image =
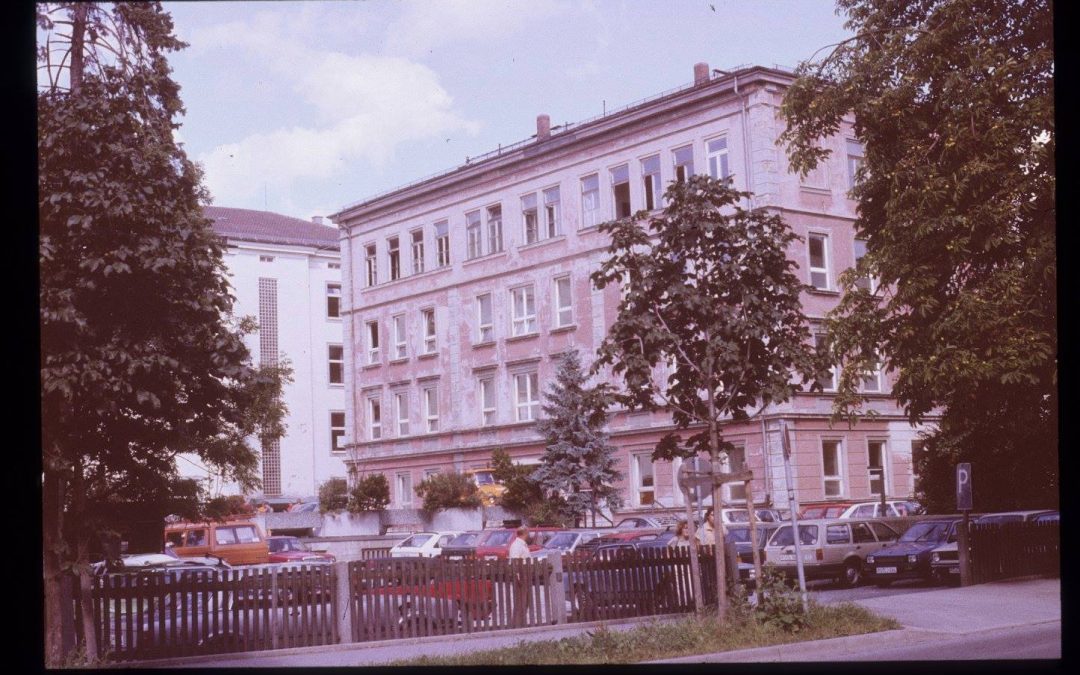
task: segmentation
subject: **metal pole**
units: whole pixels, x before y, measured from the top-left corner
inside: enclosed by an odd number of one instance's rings
[[[968,586],[972,584],[971,575],[971,569],[969,534],[969,511],[965,509],[962,513],[963,517],[958,534],[958,559],[960,568],[961,586]]]
[[[793,486],[793,481],[790,463],[790,441],[788,435],[788,428],[786,420],[781,420],[782,441],[785,475],[785,482],[787,487],[789,508],[796,556],[796,564],[803,611],[808,612],[808,602],[802,553],[800,533],[798,527],[798,504]]]
[[[749,479],[744,482],[746,499],[748,506],[748,511],[750,530],[750,537],[752,548],[752,559],[754,567],[755,581],[755,595],[760,605],[761,599],[761,587],[760,580],[762,575],[760,557],[756,515],[755,511],[751,484],[752,480]]]

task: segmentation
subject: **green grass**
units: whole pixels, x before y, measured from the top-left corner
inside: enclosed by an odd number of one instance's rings
[[[712,616],[690,617],[674,621],[652,622],[624,631],[609,630],[602,627],[576,637],[532,642],[522,641],[512,647],[439,657],[422,657],[391,662],[387,665],[440,665],[461,666],[484,665],[540,665],[628,663],[847,636],[901,628],[895,620],[878,616],[854,603],[826,606],[812,605],[803,628],[793,633],[759,623],[745,614],[734,615],[723,626]]]

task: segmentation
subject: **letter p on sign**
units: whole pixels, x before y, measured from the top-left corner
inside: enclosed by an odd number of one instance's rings
[[[959,463],[956,468],[957,482],[956,494],[957,496],[957,509],[961,511],[968,510],[972,510],[972,496],[971,463]]]

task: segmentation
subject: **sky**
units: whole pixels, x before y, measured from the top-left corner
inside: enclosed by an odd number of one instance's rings
[[[831,0],[338,0],[329,2],[311,0],[268,2],[163,2],[174,20],[176,35],[190,46],[169,56],[186,110],[178,136],[190,158],[202,165],[214,205],[272,211],[304,219],[331,214],[350,204],[463,163],[467,159],[534,135],[537,114],[550,114],[552,126],[582,120],[692,82],[694,62],[725,70],[741,65],[792,66],[848,36]]]

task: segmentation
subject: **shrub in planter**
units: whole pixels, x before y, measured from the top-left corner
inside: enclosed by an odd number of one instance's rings
[[[349,495],[347,510],[351,513],[359,513],[367,511],[378,511],[386,508],[390,502],[390,495],[389,484],[385,475],[378,473],[358,478]]]
[[[320,512],[325,513],[345,510],[348,505],[349,495],[347,481],[343,478],[331,478],[320,485],[318,494],[319,498]]]
[[[754,609],[754,616],[761,624],[794,633],[802,629],[805,624],[806,616],[803,610],[799,591],[796,585],[768,563],[763,569],[760,584],[762,599]]]
[[[440,472],[424,479],[415,489],[416,494],[423,499],[422,510],[429,514],[441,509],[454,508],[477,508],[481,506],[481,500],[475,485],[470,478],[462,474],[454,472]]]

